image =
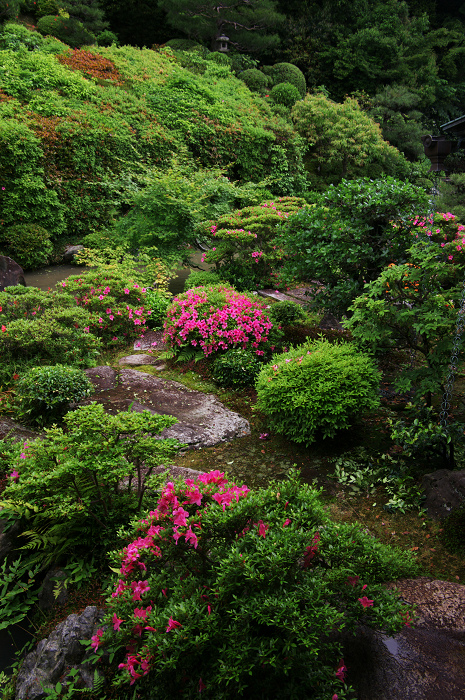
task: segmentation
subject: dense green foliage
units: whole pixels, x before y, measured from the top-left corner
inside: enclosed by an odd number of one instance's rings
[[[404,260],[405,250],[412,242],[413,231],[392,223],[407,220],[420,210],[425,212],[427,205],[427,195],[419,188],[389,177],[379,180],[362,179],[350,181],[345,180],[339,186],[330,186],[326,192],[312,197],[313,205],[302,209],[287,220],[282,227],[280,242],[286,253],[285,274],[305,280],[316,279],[325,284],[311,302],[318,308],[326,308],[336,312],[346,311],[352,300],[362,292],[364,284],[377,278],[383,268],[394,260]]]
[[[239,697],[267,699],[306,697],[317,700],[346,695],[345,667],[341,657],[341,643],[335,632],[343,628],[353,630],[359,623],[387,631],[402,628],[409,616],[397,597],[382,585],[385,580],[414,574],[416,568],[411,556],[381,545],[357,524],[336,524],[330,521],[314,489],[299,483],[295,476],[255,492],[228,482],[224,474],[214,471],[183,483],[168,483],[150,512],[126,531],[127,547],[114,554],[117,576],[109,597],[106,630],[99,630],[91,642],[99,655],[108,650],[120,664],[116,682],[121,686],[136,682],[136,692],[166,697],[194,698],[200,690],[206,698],[229,700]]]
[[[8,227],[3,233],[4,239],[0,241],[0,253],[8,256],[14,259],[23,269],[36,268],[46,265],[49,261],[52,251],[52,246],[49,232],[44,228],[36,224],[19,224]]]
[[[295,103],[300,97],[298,89],[290,83],[284,82],[278,84],[273,87],[270,93],[271,99],[278,104],[281,104],[288,107],[292,107]]]
[[[253,385],[262,365],[256,355],[247,349],[238,348],[229,350],[224,354],[218,356],[215,361],[213,371],[213,378],[219,385],[224,387],[241,388]]]
[[[57,364],[53,366],[34,367],[21,375],[16,387],[19,415],[27,422],[31,421],[40,425],[46,425],[58,420],[68,411],[71,403],[76,403],[93,393],[93,386],[83,371],[72,367]]]
[[[353,344],[331,344],[324,339],[297,347],[286,353],[274,355],[272,361],[261,370],[256,383],[258,408],[267,415],[270,428],[290,439],[308,446],[320,435],[324,438],[334,436],[338,430],[348,428],[358,416],[379,405],[378,387],[381,376],[370,357],[358,352]]]

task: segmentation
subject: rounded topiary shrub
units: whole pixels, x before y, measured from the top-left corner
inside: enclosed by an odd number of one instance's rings
[[[262,364],[255,354],[245,349],[239,348],[230,350],[216,359],[214,365],[213,378],[220,386],[225,387],[241,388],[253,385],[258,374],[262,366]]]
[[[304,97],[306,93],[306,84],[305,77],[301,70],[295,65],[288,63],[280,63],[273,65],[270,75],[275,86],[281,83],[289,83],[293,85],[298,89],[300,97]]]
[[[197,349],[207,356],[219,350],[225,350],[235,347],[249,347],[258,355],[263,355],[272,325],[262,304],[228,286],[218,285],[191,289],[175,298],[168,310],[165,325],[164,341],[177,353],[187,348]]]
[[[231,61],[230,57],[226,54],[221,52],[216,51],[210,53],[206,56],[206,60],[211,61],[223,66],[231,66]]]
[[[37,17],[40,18],[46,16],[54,16],[58,15],[59,11],[59,6],[56,0],[38,0],[37,3],[35,12]]]
[[[64,18],[59,15],[45,15],[38,20],[37,25],[37,31],[45,36],[48,35],[56,37],[73,48],[77,48],[84,45],[89,45],[95,43],[96,39],[94,34],[87,30],[82,23],[72,18]]]
[[[199,50],[203,49],[202,45],[195,41],[190,39],[174,38],[167,41],[165,45],[176,51],[188,51]]]
[[[225,283],[225,280],[221,279],[219,275],[212,271],[204,270],[206,271],[197,271],[191,272],[185,282],[185,290],[191,289],[195,287],[204,286],[210,286]]]
[[[274,324],[285,326],[290,325],[305,320],[306,316],[301,306],[295,302],[289,301],[284,301],[273,304],[269,310],[269,315]]]
[[[299,91],[295,85],[286,82],[284,83],[279,83],[273,87],[270,93],[270,98],[277,104],[283,105],[291,108],[301,97]]]
[[[37,224],[30,223],[28,224],[18,224],[7,228],[4,235],[8,254],[25,269],[35,268],[43,266],[47,264],[52,253],[53,248],[48,230]]]
[[[263,93],[268,89],[269,84],[269,80],[267,76],[258,69],[252,68],[253,69],[248,69],[241,72],[238,77],[246,84],[248,88],[252,91]]]
[[[98,46],[108,47],[113,45],[119,46],[119,40],[117,34],[107,29],[100,32],[97,36],[97,40]]]
[[[257,407],[268,416],[270,428],[290,439],[308,446],[315,441],[318,433],[324,438],[333,437],[339,429],[348,428],[357,416],[378,406],[380,401],[378,393],[380,374],[371,358],[357,350],[354,345],[347,343],[333,345],[323,339],[297,347],[281,355],[275,355],[270,363],[261,370],[256,385],[258,394]]]
[[[69,409],[71,403],[75,403],[90,395],[93,391],[93,386],[83,370],[58,364],[53,366],[35,367],[25,373],[19,380],[17,386],[17,394],[18,408],[20,415],[35,423],[42,425],[49,424],[55,420],[60,419]]]

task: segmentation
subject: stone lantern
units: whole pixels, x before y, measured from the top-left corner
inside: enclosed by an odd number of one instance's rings
[[[228,37],[223,34],[220,34],[222,35],[216,37],[215,42],[215,50],[222,53],[226,53],[229,52],[229,37]]]

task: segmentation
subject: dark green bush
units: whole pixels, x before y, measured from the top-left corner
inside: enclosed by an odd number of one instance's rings
[[[269,316],[273,323],[278,325],[287,326],[303,320],[305,319],[305,313],[300,305],[292,301],[283,301],[272,305],[269,310]]]
[[[270,94],[271,99],[276,103],[287,107],[291,107],[301,98],[298,88],[294,85],[288,82],[280,83],[274,86],[271,91]]]
[[[195,41],[190,39],[175,38],[169,40],[165,45],[176,51],[190,51],[202,49],[202,45]]]
[[[380,402],[378,392],[380,374],[369,356],[361,353],[351,344],[332,345],[324,339],[299,346],[282,355],[274,355],[272,361],[261,370],[256,383],[258,395],[257,407],[268,416],[270,428],[290,439],[308,446],[316,440],[319,433],[323,438],[333,437],[339,429],[348,428],[357,416],[378,406]]]
[[[45,366],[32,368],[20,377],[17,386],[17,393],[18,411],[21,417],[40,425],[46,425],[60,419],[69,409],[71,403],[75,403],[90,395],[93,391],[93,385],[82,370],[58,364],[53,366]]]
[[[191,272],[185,282],[185,291],[196,287],[203,286],[208,286],[221,284],[225,282],[216,272],[210,271],[204,270],[206,271],[195,271]]]
[[[104,46],[104,47],[113,45],[119,46],[119,40],[117,34],[107,29],[101,32],[96,36],[97,40],[98,46]]]
[[[206,61],[214,61],[220,65],[227,66],[231,66],[231,59],[227,54],[220,52],[215,51],[210,53],[206,56]]]
[[[59,6],[56,0],[37,0],[35,13],[37,18],[40,18],[46,16],[57,16],[59,13]]]
[[[268,89],[269,84],[269,80],[267,76],[259,70],[255,68],[251,68],[241,72],[238,77],[246,84],[248,88],[252,91],[263,93]]]
[[[253,385],[262,365],[256,355],[248,350],[239,348],[227,351],[224,355],[221,355],[215,360],[213,372],[213,378],[220,386],[224,387],[241,388]]]
[[[146,325],[150,328],[162,328],[166,315],[167,309],[171,302],[171,295],[161,291],[147,288],[144,299],[144,305],[147,312],[147,316]]]
[[[46,265],[49,261],[53,248],[50,238],[49,232],[43,227],[37,224],[29,223],[31,224],[18,224],[7,228],[4,234],[6,249],[6,253],[25,269],[36,268]]]
[[[89,45],[95,43],[96,39],[95,35],[87,30],[82,23],[72,18],[65,18],[58,15],[45,15],[38,20],[37,29],[43,36],[50,35],[56,37],[73,48],[77,48],[84,45]]]
[[[295,86],[299,90],[300,97],[304,97],[306,93],[306,83],[304,75],[298,67],[289,63],[279,63],[272,66],[272,69],[270,75],[275,86],[281,83],[289,83]]]
[[[462,503],[462,505],[454,510],[444,522],[441,538],[447,548],[452,552],[457,553],[462,555],[465,554],[465,503]]]

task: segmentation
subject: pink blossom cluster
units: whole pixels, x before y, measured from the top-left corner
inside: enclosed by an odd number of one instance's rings
[[[228,481],[223,472],[215,470],[201,475],[195,480],[186,477],[183,487],[176,489],[174,482],[168,482],[163,489],[154,510],[149,512],[147,519],[139,521],[140,536],[122,550],[120,576],[111,597],[115,599],[114,606],[122,599],[125,603],[125,611],[130,601],[131,614],[120,617],[114,611],[112,618],[113,632],[129,632],[133,641],[127,648],[126,660],[118,666],[129,673],[131,685],[150,671],[154,659],[142,639],[145,632],[158,632],[150,623],[152,613],[157,614],[152,605],[147,605],[147,596],[152,589],[146,579],[147,565],[143,559],[161,559],[166,548],[173,540],[176,546],[182,542],[185,547],[197,549],[201,541],[202,517],[205,506],[216,503],[225,509],[248,495],[249,490],[246,485],[238,486]],[[181,622],[168,615],[162,629],[166,635],[183,627]],[[200,593],[200,599],[205,603],[207,615],[211,614],[214,602],[208,591]],[[92,638],[91,645],[95,652],[103,643],[103,629],[99,629]],[[256,525],[261,536],[265,537],[268,526],[261,521]],[[169,601],[169,592],[162,588],[161,595]],[[159,592],[152,591],[151,595],[156,596]]]
[[[220,293],[225,300],[216,306],[209,303],[209,288],[197,287],[175,298],[169,309],[165,323],[164,341],[174,348],[189,345],[194,347],[199,346],[207,356],[216,351],[238,346],[245,348],[249,343],[256,351],[258,355],[263,353],[259,348],[260,343],[266,342],[272,324],[260,304],[228,287],[215,288],[215,294]]]

